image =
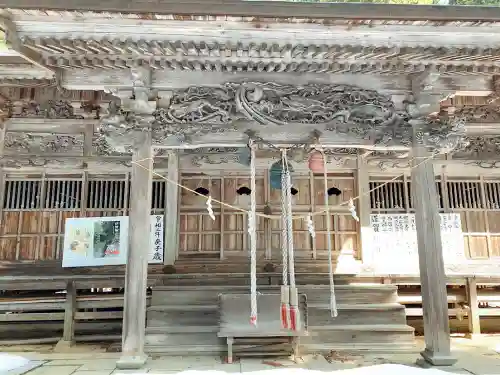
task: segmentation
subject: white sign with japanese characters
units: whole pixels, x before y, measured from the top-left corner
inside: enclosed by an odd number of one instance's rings
[[[385,271],[389,273],[393,273],[418,272],[419,266],[417,239],[417,234],[414,214],[372,214],[370,218],[373,236],[371,246],[373,260],[373,264],[377,269],[377,271]],[[450,213],[445,214],[440,214],[441,222],[441,234],[444,264],[454,264],[466,262],[464,247],[463,233],[461,227],[461,219],[460,214]]]
[[[164,258],[164,219],[163,215],[152,215],[151,218],[151,235],[152,235],[150,252],[149,259],[149,263],[158,263],[163,264]]]

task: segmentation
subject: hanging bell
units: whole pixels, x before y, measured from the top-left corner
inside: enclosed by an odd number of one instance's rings
[[[273,189],[277,190],[281,190],[281,179],[283,172],[284,168],[283,167],[282,161],[281,160],[272,164],[269,171],[269,179],[270,187]],[[294,169],[291,164],[288,164],[288,170],[293,173]]]
[[[313,151],[309,156],[309,169],[314,173],[324,173],[324,157],[322,153],[318,151]]]
[[[240,148],[237,153],[237,157],[238,163],[239,163],[245,166],[250,166],[251,162],[251,153],[249,147],[242,147],[244,148]]]
[[[277,190],[281,190],[281,178],[283,171],[283,167],[281,161],[276,161],[278,162],[273,163],[269,171],[269,179],[270,187],[273,189]]]

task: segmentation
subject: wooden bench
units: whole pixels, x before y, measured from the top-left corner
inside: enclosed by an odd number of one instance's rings
[[[219,306],[220,320],[218,337],[226,338],[228,354],[227,360],[228,364],[233,362],[233,348],[234,340],[238,338],[289,338],[295,355],[298,353],[299,341],[300,337],[308,335],[307,328],[307,300],[305,294],[299,295],[299,300],[300,322],[298,331],[294,331],[282,328],[280,316],[281,298],[280,294],[259,294],[257,301],[258,309],[257,326],[250,325],[250,294],[221,294],[219,297]],[[273,353],[267,352],[262,355],[270,355]],[[262,340],[259,340],[258,346],[262,345]]]

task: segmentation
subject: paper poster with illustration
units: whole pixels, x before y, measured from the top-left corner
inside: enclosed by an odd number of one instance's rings
[[[66,219],[62,267],[76,267],[114,265],[122,265],[126,264],[128,247],[128,217],[124,216],[118,217],[70,218]],[[149,263],[163,263],[163,215],[151,215],[151,245],[149,253]]]

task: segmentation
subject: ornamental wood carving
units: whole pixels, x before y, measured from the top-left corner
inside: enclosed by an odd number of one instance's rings
[[[130,108],[150,108],[151,102],[147,95],[126,100],[128,104],[123,108],[113,101],[110,105],[108,115],[102,119],[100,133],[115,151],[130,152],[140,132],[151,131],[155,145],[160,145],[169,140],[178,143],[190,143],[192,138],[211,134],[232,133],[237,137],[250,130],[257,133],[271,128],[284,135],[284,142],[294,132],[318,132],[354,143],[385,146],[400,146],[411,147],[413,130],[411,124],[412,112],[397,109],[391,98],[375,91],[347,85],[308,84],[300,86],[286,85],[269,82],[246,82],[242,83],[229,83],[216,87],[191,87],[173,92],[161,101],[163,107],[142,115],[137,114]],[[464,133],[464,122],[451,116],[428,119],[427,126],[423,131],[425,144],[430,148],[448,150],[457,146]]]
[[[471,160],[472,163],[484,168],[497,168],[497,165],[500,165],[498,161],[500,157],[500,136],[473,136],[475,137],[467,136],[465,140],[464,146],[457,150],[453,154],[453,159],[467,160]]]
[[[12,113],[12,117],[27,117],[36,118],[59,119],[83,119],[84,117],[76,114],[71,102],[62,100],[51,100],[41,104],[33,100],[31,101],[22,101],[13,103]]]
[[[142,140],[140,133],[149,132],[152,130],[151,126],[153,117],[148,115],[138,115],[134,112],[130,110],[126,110],[120,106],[117,102],[113,101],[109,103],[108,111],[108,115],[103,118],[100,123],[99,135],[93,144],[98,144],[98,153],[106,155],[113,154],[131,154],[133,150]]]
[[[500,122],[500,106],[487,105],[483,106],[469,106],[457,108],[454,113],[454,116],[463,117],[465,121],[472,122],[478,122],[491,123]]]
[[[44,133],[29,133],[7,132],[5,136],[5,153],[12,153],[37,154],[53,154],[64,153],[81,155],[83,152],[83,145],[84,143],[82,134],[73,136],[69,135],[50,134]]]

